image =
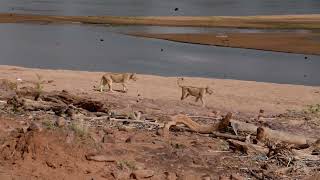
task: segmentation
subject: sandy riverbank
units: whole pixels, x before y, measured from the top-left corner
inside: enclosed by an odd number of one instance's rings
[[[0,23],[33,23],[31,22],[40,23],[81,23],[100,24],[123,25],[146,25],[169,26],[182,26],[205,27],[217,27],[240,28],[265,28],[288,29],[320,29],[320,14],[302,15],[284,15],[262,16],[199,16],[195,17],[181,16],[152,16],[130,17],[122,16],[124,17],[108,16],[61,16],[39,15],[24,14],[2,13],[0,15]]]
[[[186,78],[186,84],[191,84],[195,86],[201,86],[210,85],[214,90],[214,94],[207,97],[207,108],[229,111],[248,113],[257,113],[259,109],[263,109],[268,113],[279,113],[284,112],[288,109],[304,109],[308,105],[316,104],[320,102],[320,87],[316,87],[296,85],[277,84],[258,82],[219,79],[195,78]],[[53,70],[33,69],[9,66],[0,66],[0,77],[15,80],[20,77],[24,80],[36,80],[36,73],[41,74],[45,80],[53,80],[54,82],[45,86],[45,90],[51,91],[54,90],[66,90],[76,94],[89,94],[96,98],[107,98],[111,93],[101,93],[93,90],[93,86],[97,85],[103,72],[90,72],[62,70]],[[177,86],[176,81],[176,77],[165,77],[149,75],[139,75],[138,81],[128,84],[129,90],[127,94],[116,92],[112,96],[135,98],[140,94],[142,98],[150,99],[155,101],[159,100],[165,103],[170,104],[182,105],[181,103],[187,103],[198,108],[199,104],[195,103],[192,97],[188,98],[185,102],[180,101],[181,90]],[[115,85],[119,90],[122,86]]]
[[[271,51],[305,54],[320,55],[320,33],[269,33],[263,32],[265,33],[225,33],[222,35],[215,33],[191,33],[187,34],[181,33],[159,34],[145,33],[135,33],[129,34],[134,36],[168,40],[173,41],[187,43],[221,46],[228,47],[241,48],[262,50]]]

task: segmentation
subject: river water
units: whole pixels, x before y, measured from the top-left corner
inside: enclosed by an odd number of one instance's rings
[[[311,14],[320,13],[320,0],[183,0],[103,0],[0,0],[0,12],[25,13],[47,14],[64,15],[103,15],[126,16],[147,16],[145,15],[162,16],[182,15],[193,16],[220,15],[228,16],[233,15],[262,15],[285,14]]]
[[[147,74],[154,74],[168,76],[194,76],[235,79],[282,83],[313,85],[320,85],[320,56],[305,55],[242,49],[199,45],[179,43],[162,40],[140,38],[128,36],[116,33],[114,28],[102,26],[66,25],[47,25],[25,24],[0,24],[0,64],[40,68],[63,69],[94,71],[102,71],[135,72]]]

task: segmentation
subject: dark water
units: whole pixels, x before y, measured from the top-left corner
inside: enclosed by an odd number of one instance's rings
[[[199,76],[204,77],[227,78],[282,83],[313,85],[320,85],[320,56],[314,56],[308,55],[306,60],[305,55],[271,52],[197,45],[178,43],[160,40],[130,37],[115,33],[111,31],[106,27],[99,26],[61,25],[0,24],[0,64],[13,65],[29,67],[59,69],[87,70],[92,71],[118,71],[133,72],[162,75],[167,76]]]
[[[121,16],[125,15],[132,16],[155,15],[186,15],[193,16],[216,15],[260,15],[283,14],[301,14],[320,13],[320,0],[183,0],[103,0],[0,0],[0,12],[32,13],[43,14],[70,15],[112,15]],[[178,7],[177,11],[174,10]]]

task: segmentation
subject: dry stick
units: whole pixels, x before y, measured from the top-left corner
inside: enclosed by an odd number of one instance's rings
[[[210,135],[210,136],[215,138],[219,137],[227,139],[232,139],[241,141],[245,141],[246,139],[246,137],[233,135],[224,133],[216,132],[212,132]]]
[[[140,120],[123,119],[120,119],[110,118],[110,121],[123,122],[135,123],[150,124],[160,126],[164,126],[164,124],[153,122],[144,121]]]
[[[256,173],[249,169],[250,174],[255,177],[255,178],[259,180],[263,180],[264,178],[260,176]]]
[[[197,116],[193,115],[189,115],[187,116],[191,118],[195,118],[208,119],[217,120],[221,119],[221,117],[217,117],[203,116]]]
[[[157,125],[158,126],[162,127],[165,125],[162,123],[152,122],[140,120],[124,119],[111,118],[108,116],[104,116],[100,117],[86,117],[83,119],[91,121],[98,120],[106,120],[120,122],[138,123],[145,124]]]
[[[235,140],[229,139],[227,141],[234,150],[237,150],[243,152],[247,154],[259,153],[260,154],[267,154],[269,151],[269,149],[261,146],[247,143]]]

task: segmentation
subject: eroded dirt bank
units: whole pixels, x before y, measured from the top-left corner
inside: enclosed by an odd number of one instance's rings
[[[128,84],[129,92],[101,93],[94,89],[103,73],[59,70],[45,70],[6,66],[0,66],[0,74],[0,179],[134,179],[248,179],[284,179],[288,178],[305,179],[319,177],[320,141],[316,141],[320,132],[320,108],[319,87],[313,87],[227,80],[196,78],[185,78],[186,82],[195,86],[206,84],[212,86],[215,92],[212,96],[208,96],[208,107],[202,108],[190,98],[184,102],[179,101],[180,91],[176,83],[176,76],[171,78],[138,74],[138,80]],[[178,125],[170,129],[168,134],[164,135],[164,127],[174,121],[177,114],[187,117],[187,126]],[[271,133],[281,132],[283,136],[271,139],[269,134],[261,134],[261,130]],[[200,130],[208,126],[215,127],[219,127],[211,133]],[[301,144],[297,139],[309,139]],[[18,89],[14,88],[18,81]],[[255,131],[250,133],[249,127]],[[306,107],[307,103],[314,106]],[[35,73],[40,75],[38,80]],[[202,124],[197,129],[197,124]],[[115,89],[121,89],[119,85]],[[290,135],[284,138],[284,134]]]

